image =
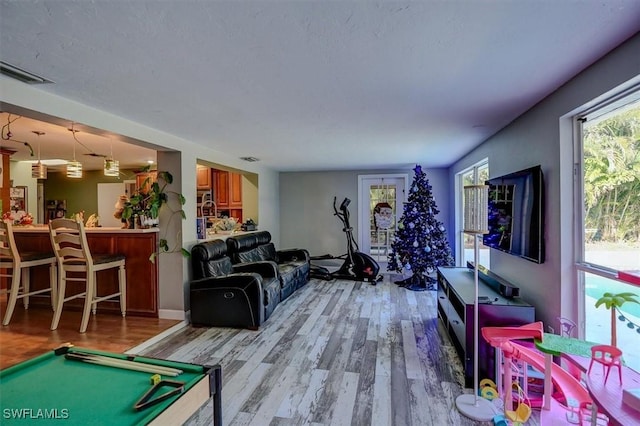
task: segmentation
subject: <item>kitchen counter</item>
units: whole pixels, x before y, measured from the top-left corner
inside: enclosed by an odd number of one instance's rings
[[[116,227],[96,227],[88,228],[84,227],[87,234],[94,233],[112,233],[135,234],[156,233],[160,232],[158,227],[139,229],[124,229]],[[13,228],[14,233],[48,233],[49,231],[48,225],[43,225],[40,224],[36,225],[14,225]]]
[[[197,241],[198,243],[215,240],[225,240],[230,237],[235,236],[247,234],[249,234],[257,231],[234,231],[231,233],[217,233],[208,235],[207,238],[203,239],[198,239]]]
[[[127,258],[125,263],[127,284],[127,315],[158,317],[158,256],[154,264],[149,259],[150,255],[158,250],[158,228],[136,229],[124,229],[113,227],[86,228],[87,240],[92,253],[121,253]],[[48,226],[44,225],[13,226],[18,251],[31,252],[52,252]],[[102,295],[116,292],[118,287],[117,270],[98,271],[98,290]],[[31,289],[37,290],[49,284],[48,267],[33,267],[30,276]],[[51,306],[49,294],[30,296],[30,304],[42,306]],[[104,302],[98,305],[98,310],[119,314],[119,303]],[[69,281],[67,294],[73,294],[84,290],[84,284]],[[84,300],[73,300],[65,304],[65,308],[80,309]]]

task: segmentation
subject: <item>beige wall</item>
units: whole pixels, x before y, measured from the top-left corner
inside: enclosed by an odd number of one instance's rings
[[[282,248],[293,247],[305,248],[313,255],[331,254],[336,256],[346,252],[346,238],[339,220],[333,213],[333,198],[340,200],[346,197],[352,200],[350,207],[351,218],[350,223],[357,239],[359,226],[357,210],[358,200],[358,176],[363,175],[392,174],[407,174],[409,188],[413,180],[415,163],[403,169],[296,172],[280,173],[280,223],[282,242]],[[448,229],[448,208],[450,192],[447,169],[424,169],[432,189],[440,213],[438,217]]]

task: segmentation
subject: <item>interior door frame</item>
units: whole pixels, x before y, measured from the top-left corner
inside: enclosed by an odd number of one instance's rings
[[[369,228],[364,225],[369,223],[369,217],[364,217],[364,210],[365,200],[368,200],[368,196],[364,191],[370,187],[365,185],[365,180],[400,179],[404,179],[404,187],[402,192],[403,196],[403,202],[406,202],[409,188],[409,175],[406,173],[391,173],[389,174],[360,175],[358,177],[358,245],[362,248]],[[397,223],[403,212],[402,206],[397,206]],[[368,215],[370,215],[369,209],[367,208]]]

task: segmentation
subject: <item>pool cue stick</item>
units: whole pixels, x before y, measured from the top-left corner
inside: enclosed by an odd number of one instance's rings
[[[155,364],[147,364],[136,361],[133,356],[128,357],[127,359],[110,357],[105,355],[103,355],[87,352],[78,351],[74,351],[69,353],[81,355],[84,357],[90,357],[96,359],[103,360],[115,364],[130,365],[147,366],[154,369],[158,371],[158,374],[171,375],[175,373],[178,375],[182,373],[183,371],[179,369]]]
[[[140,371],[164,375],[171,376],[176,376],[182,373],[181,370],[160,366],[148,364],[144,364],[133,361],[130,361],[91,354],[70,352],[64,356],[69,359],[107,366],[118,368]]]
[[[133,361],[129,361],[90,354],[78,353],[70,352],[65,355],[65,358],[71,360],[118,368],[144,372],[157,374],[176,377],[183,372],[181,370],[160,366],[140,363]]]

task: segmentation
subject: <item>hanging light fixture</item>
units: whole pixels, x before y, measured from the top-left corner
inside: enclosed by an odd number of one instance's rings
[[[119,160],[114,160],[113,156],[112,141],[111,141],[111,153],[110,157],[104,159],[104,175],[106,176],[119,177]]]
[[[67,177],[72,178],[82,178],[82,164],[76,160],[75,151],[75,147],[77,140],[75,135],[76,131],[74,128],[73,122],[71,127],[73,128],[69,129],[72,133],[74,139],[73,150],[73,161],[69,161],[67,164],[66,171]]]
[[[31,131],[38,136],[38,162],[31,165],[31,169],[32,173],[32,178],[41,179],[47,179],[47,166],[41,163],[40,152],[40,136],[46,133],[39,131]]]

